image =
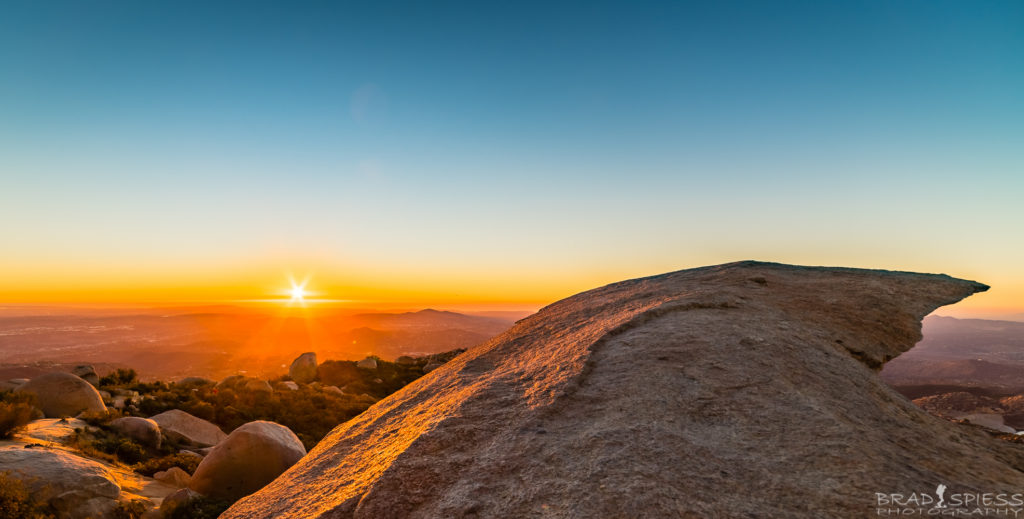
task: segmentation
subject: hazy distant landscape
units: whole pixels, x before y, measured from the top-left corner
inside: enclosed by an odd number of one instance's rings
[[[357,360],[373,355],[390,360],[402,355],[419,356],[475,346],[510,327],[523,313],[497,313],[474,315],[428,309],[411,312],[388,313],[362,310],[253,308],[220,306],[193,308],[106,310],[6,308],[0,315],[0,379],[29,377],[46,371],[69,369],[78,364],[90,363],[102,374],[122,366],[134,368],[143,380],[173,380],[191,375],[219,379],[238,372],[269,378],[286,372],[287,364],[300,352],[315,351],[322,359]]]

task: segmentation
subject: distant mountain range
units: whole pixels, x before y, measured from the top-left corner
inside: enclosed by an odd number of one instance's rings
[[[389,360],[402,355],[424,355],[475,346],[509,328],[520,314],[473,315],[433,309],[395,313],[333,309],[261,308],[207,306],[164,309],[83,310],[83,314],[71,314],[76,309],[62,308],[45,309],[44,315],[29,315],[24,311],[0,312],[0,373],[22,373],[62,369],[77,363],[90,363],[106,367],[131,366],[144,378],[172,379],[185,376],[220,377],[242,371],[268,378],[284,372],[287,363],[300,352],[316,351],[322,359],[357,360],[372,354]]]
[[[923,323],[923,340],[911,350],[886,364],[881,374],[883,380],[894,385],[949,384],[1016,390],[1024,390],[1024,323],[1011,321],[998,321],[975,319],[961,319],[939,316],[928,316]]]

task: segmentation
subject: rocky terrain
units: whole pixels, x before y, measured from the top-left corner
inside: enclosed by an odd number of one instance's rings
[[[304,353],[293,361],[288,374],[269,381],[243,375],[232,375],[219,382],[192,376],[172,384],[138,382],[133,371],[123,370],[100,378],[91,365],[80,365],[68,372],[47,372],[29,379],[6,380],[0,391],[0,518],[37,519],[48,517],[75,519],[212,519],[233,502],[263,487],[304,456],[331,428],[365,410],[378,399],[438,367],[462,350],[449,353],[420,358],[404,357],[393,363],[370,357],[357,362],[329,360],[319,364],[313,352]]]
[[[337,428],[281,477],[228,509],[224,518],[400,517],[876,517],[879,495],[932,493],[940,483],[951,492],[1015,492],[1024,486],[1024,447],[997,439],[982,428],[952,423],[925,412],[878,379],[878,369],[920,340],[921,319],[935,309],[988,288],[978,283],[937,275],[741,262],[628,281],[589,291],[550,305],[493,340],[458,357]]]
[[[975,319],[959,319],[932,315],[924,320],[924,339],[910,351],[887,364],[881,373],[881,378],[899,392],[933,414],[952,420],[962,420],[1009,433],[1024,430],[1024,353],[1024,323]]]

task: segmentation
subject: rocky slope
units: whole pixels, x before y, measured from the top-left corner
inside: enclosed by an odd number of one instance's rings
[[[876,373],[883,363],[912,347],[920,338],[920,320],[932,310],[988,288],[982,284],[937,275],[741,262],[622,282],[580,294],[548,306],[491,341],[460,356],[335,429],[312,452],[266,488],[236,503],[223,518],[367,517],[874,517],[877,493],[931,493],[940,482],[952,493],[1017,491],[1024,486],[1024,447],[991,438],[979,429],[933,418],[881,382]]]

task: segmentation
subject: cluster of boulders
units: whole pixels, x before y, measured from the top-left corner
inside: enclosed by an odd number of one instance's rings
[[[122,491],[117,469],[98,460],[92,460],[60,446],[75,436],[75,431],[90,428],[86,422],[69,417],[108,410],[104,400],[124,399],[118,407],[138,400],[139,394],[130,391],[117,396],[98,391],[89,380],[73,373],[53,372],[13,383],[2,389],[33,393],[41,418],[31,422],[18,439],[0,448],[0,470],[23,482],[32,494],[48,504],[58,517],[72,519],[114,517],[119,503],[140,497]],[[259,421],[247,423],[226,435],[217,425],[180,410],[172,409],[150,417],[126,416],[110,421],[111,429],[141,445],[156,449],[167,439],[188,447],[180,452],[202,458],[193,475],[178,467],[155,473],[153,479],[178,490],[165,498],[160,507],[149,509],[143,517],[150,519],[169,518],[174,509],[202,496],[227,500],[236,500],[257,490],[274,479],[306,454],[305,446],[289,428],[273,422]],[[267,382],[249,377],[234,376],[217,383],[218,387],[243,388],[252,391],[274,391]],[[191,378],[178,383],[200,385],[214,384],[206,379]],[[74,371],[92,379],[95,371],[81,366]],[[299,389],[295,382],[285,382],[286,389]]]
[[[140,497],[122,491],[123,476],[105,462],[89,459],[63,447],[81,430],[90,428],[87,422],[74,418],[87,414],[100,414],[111,408],[138,415],[141,400],[148,397],[124,388],[98,389],[100,379],[92,365],[79,365],[70,372],[51,372],[28,379],[14,379],[0,383],[0,391],[32,393],[39,415],[20,435],[20,440],[0,448],[0,469],[23,481],[32,493],[48,503],[60,518],[111,517],[120,502]],[[178,409],[172,409],[149,417],[123,416],[109,422],[110,430],[149,449],[158,449],[168,440],[183,447],[181,453],[202,459],[192,475],[177,466],[155,473],[152,478],[170,487],[160,506],[146,511],[145,519],[169,518],[175,509],[203,496],[223,500],[233,501],[255,492],[276,478],[306,454],[305,446],[289,428],[273,422],[257,421],[244,424],[228,434],[215,424]],[[364,378],[379,371],[378,359],[370,356],[355,363],[327,361],[327,369],[318,363],[315,352],[306,352],[295,359],[289,369],[289,380],[272,382],[244,375],[232,375],[218,382],[200,377],[188,377],[175,383],[180,386],[261,393],[298,390],[304,386],[330,394],[374,398],[354,390],[327,383],[361,373]],[[442,366],[442,362],[435,358],[399,357],[396,362],[403,365],[420,365],[425,373]],[[330,368],[339,369],[345,376],[331,376]]]

